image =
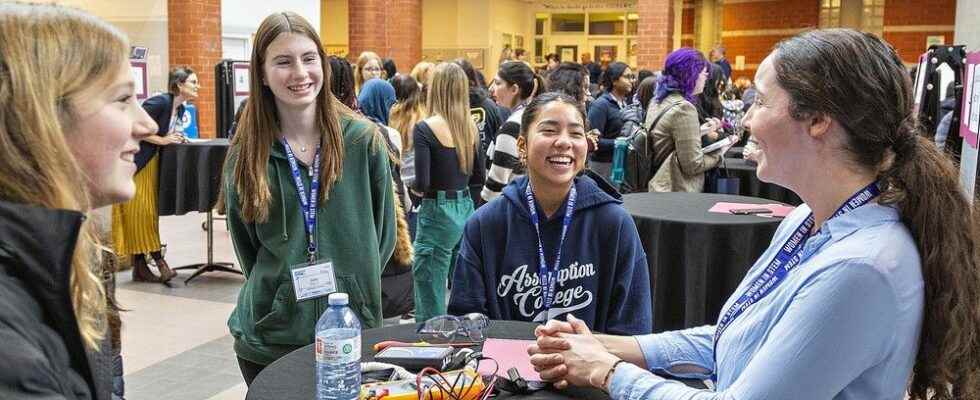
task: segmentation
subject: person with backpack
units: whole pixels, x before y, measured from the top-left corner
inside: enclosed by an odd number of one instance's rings
[[[653,135],[654,170],[656,171],[649,185],[649,191],[664,192],[678,191],[687,192],[699,192],[703,191],[705,181],[704,172],[716,167],[720,162],[727,147],[723,147],[709,154],[703,154],[701,140],[702,132],[698,122],[698,111],[694,104],[695,98],[704,88],[708,73],[707,68],[708,62],[700,52],[691,48],[681,48],[669,54],[666,60],[663,73],[658,82],[655,94],[656,102],[650,104],[647,116],[647,128]]]
[[[647,184],[655,171],[651,171],[652,159],[652,140],[645,125],[646,111],[654,97],[657,79],[651,75],[640,82],[636,91],[637,101],[622,111],[623,125],[620,136],[617,140],[612,171],[611,183],[622,193],[628,193],[646,191]]]
[[[589,123],[592,128],[598,130],[600,134],[598,150],[591,156],[589,168],[607,180],[611,174],[613,151],[615,144],[615,140],[620,134],[623,126],[622,109],[626,108],[631,101],[630,96],[633,87],[635,76],[627,64],[620,62],[611,62],[601,76],[600,85],[604,93],[590,105],[588,112]]]

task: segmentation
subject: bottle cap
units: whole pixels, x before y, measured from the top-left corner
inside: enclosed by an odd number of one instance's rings
[[[347,293],[342,293],[336,292],[338,293],[331,293],[328,297],[328,304],[332,306],[337,305],[348,305],[349,301],[349,297]]]

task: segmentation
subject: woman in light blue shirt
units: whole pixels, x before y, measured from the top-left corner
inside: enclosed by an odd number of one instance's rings
[[[911,88],[901,60],[889,45],[873,35],[842,29],[810,31],[781,42],[760,66],[756,74],[757,98],[744,120],[759,143],[759,178],[791,189],[806,201],[782,222],[771,243],[724,306],[716,325],[636,337],[593,335],[579,320],[553,321],[537,329],[538,342],[529,349],[532,363],[544,379],[555,381],[557,385],[595,386],[608,391],[613,399],[904,399],[980,399],[980,302],[980,217],[962,194],[956,167],[911,125]],[[715,390],[696,389],[654,374],[714,381]]]

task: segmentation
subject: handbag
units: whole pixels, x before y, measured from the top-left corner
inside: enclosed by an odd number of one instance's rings
[[[740,195],[740,177],[732,176],[727,167],[725,158],[722,158],[721,166],[705,173],[705,192],[712,193]]]

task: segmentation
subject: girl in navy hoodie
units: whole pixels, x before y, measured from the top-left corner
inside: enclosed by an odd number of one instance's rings
[[[534,99],[523,112],[518,148],[528,173],[503,190],[504,201],[488,202],[467,221],[454,274],[449,313],[458,315],[473,312],[483,313],[493,319],[543,322],[569,313],[584,321],[591,329],[609,333],[635,334],[651,332],[651,294],[647,263],[633,220],[621,205],[621,196],[604,182],[582,175],[589,145],[585,114],[579,103],[565,94],[547,93]]]

